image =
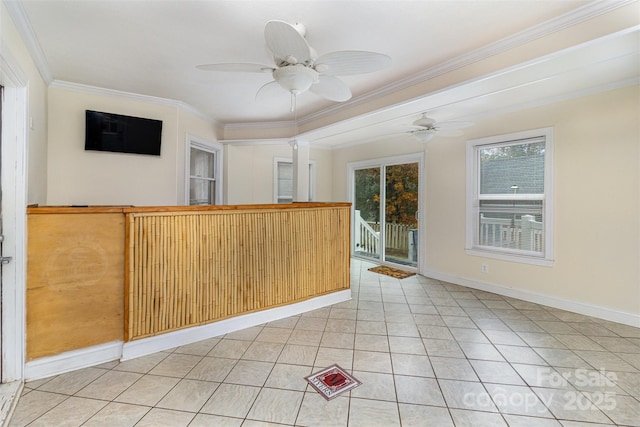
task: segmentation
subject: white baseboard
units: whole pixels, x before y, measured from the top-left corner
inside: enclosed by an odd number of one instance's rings
[[[30,361],[25,364],[25,380],[32,380],[44,378],[84,368],[119,359],[122,353],[123,341],[116,341],[85,348],[66,352],[53,356],[45,357]]]
[[[450,275],[434,271],[426,271],[421,274],[427,277],[467,287],[497,294],[573,312],[635,327],[640,327],[640,314],[628,313],[608,308],[565,299],[521,289],[513,288]]]
[[[157,336],[124,343],[121,360],[127,360],[191,343],[273,321],[331,305],[351,299],[351,289],[336,292],[293,304],[234,317],[209,324],[176,331]]]
[[[274,308],[235,317],[206,325],[194,327],[126,343],[117,341],[67,352],[53,356],[36,359],[25,364],[25,380],[34,380],[49,377],[115,360],[127,360],[232,332],[238,330],[277,320],[338,303],[351,299],[351,290],[347,289],[289,305]]]

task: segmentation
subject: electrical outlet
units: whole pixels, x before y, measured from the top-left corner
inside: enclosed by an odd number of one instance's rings
[[[484,273],[488,273],[489,271],[489,269],[488,264],[484,263],[481,266],[481,272]]]

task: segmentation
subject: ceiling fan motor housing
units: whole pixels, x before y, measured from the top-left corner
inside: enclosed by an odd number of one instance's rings
[[[289,92],[296,94],[302,93],[310,88],[312,84],[316,83],[318,80],[318,73],[313,69],[300,64],[295,65],[290,65],[279,68],[273,71],[273,77],[278,83],[282,87]]]

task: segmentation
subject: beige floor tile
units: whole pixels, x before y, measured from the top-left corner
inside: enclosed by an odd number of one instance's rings
[[[330,318],[327,323],[325,330],[327,332],[353,333],[355,333],[356,324],[356,320],[342,319],[332,319]]]
[[[171,353],[167,352],[158,352],[150,355],[144,356],[126,361],[122,362],[113,368],[113,370],[132,372],[141,373],[146,374]]]
[[[212,357],[204,357],[184,378],[197,380],[222,382],[233,368],[237,362],[235,359]]]
[[[265,327],[261,332],[256,338],[255,341],[264,342],[269,342],[274,343],[285,344],[289,338],[291,334],[291,330],[279,328]]]
[[[293,344],[311,346],[319,346],[323,333],[322,331],[318,331],[299,329],[294,329],[288,339],[287,344]]]
[[[423,341],[419,338],[413,337],[403,337],[389,336],[389,341],[390,349],[392,353],[419,354],[427,355]]]
[[[348,427],[400,427],[400,420],[397,403],[393,402],[386,402],[374,400],[352,398],[350,403]]]
[[[482,384],[478,382],[474,382],[451,380],[439,380],[438,381],[447,406],[451,408],[455,408],[491,412],[497,412],[497,409],[493,403],[490,396],[486,391]]]
[[[357,350],[354,351],[353,370],[366,371],[384,373],[393,373],[391,362],[391,358],[389,353]]]
[[[392,401],[396,402],[396,396],[393,375],[389,374],[378,373],[358,371],[354,371],[352,375],[362,383],[362,384],[351,390],[351,396],[359,398]]]
[[[300,316],[292,316],[270,322],[265,325],[267,327],[281,328],[288,329],[294,329],[297,323],[300,320]]]
[[[455,422],[456,426],[491,427],[508,427],[502,416],[498,414],[476,411],[452,409],[451,414]]]
[[[189,425],[189,427],[239,427],[243,424],[243,419],[239,418],[235,418],[219,416],[215,415],[203,414],[199,413],[201,414],[197,414]]]
[[[271,362],[275,362],[279,357],[281,352],[284,347],[284,344],[273,343],[267,342],[259,342],[257,341],[252,343],[250,347],[246,350],[241,359],[260,361]]]
[[[216,337],[200,341],[190,344],[178,347],[174,351],[174,353],[195,355],[200,356],[205,356],[220,342],[221,338]]]
[[[249,341],[253,341],[260,333],[265,326],[254,326],[229,333],[224,336],[225,339],[234,340]]]
[[[71,397],[64,401],[35,420],[28,426],[39,427],[49,427],[53,426],[60,427],[74,427],[82,424],[94,415],[109,402],[104,401],[75,397]]]
[[[265,384],[265,387],[291,390],[304,391],[307,387],[307,382],[304,378],[311,374],[312,367],[308,366],[281,364],[279,363],[274,366]]]
[[[192,413],[156,408],[152,408],[136,425],[136,427],[187,427],[193,418],[196,415]]]
[[[318,347],[302,345],[287,344],[283,349],[278,359],[278,363],[293,364],[300,365],[313,366],[315,361],[318,350]]]
[[[366,334],[382,336],[386,339],[387,331],[387,326],[385,322],[376,321],[372,321],[358,320],[356,323],[356,334]]]
[[[441,407],[417,405],[401,403],[399,405],[400,416],[402,427],[426,427],[424,425],[442,427],[455,427],[447,408]]]
[[[553,417],[531,388],[524,386],[519,386],[496,384],[485,384],[485,387],[491,396],[493,401],[501,412],[507,414],[530,416],[534,417],[551,418]]]
[[[240,358],[247,349],[251,344],[251,341],[247,341],[228,339],[224,338],[209,352],[208,356],[235,359]]]
[[[502,362],[479,360],[469,360],[472,366],[482,382],[502,384],[521,385],[525,385],[525,383],[511,366],[507,362]]]
[[[48,391],[57,393],[70,395],[74,394],[92,382],[99,377],[105,374],[107,370],[95,368],[87,368],[75,371],[74,371],[60,375],[56,377],[39,387],[38,390],[43,391]]]
[[[587,396],[577,391],[533,387],[533,390],[539,398],[555,417],[564,420],[580,421],[605,424],[609,422],[609,418],[594,405],[588,404],[589,400]],[[579,407],[578,404],[587,403],[586,410]]]
[[[327,322],[327,318],[307,317],[303,316],[296,325],[295,329],[306,330],[319,331],[321,332],[325,330]]]
[[[325,427],[343,427],[347,425],[347,421],[349,409],[349,398],[345,396],[339,396],[329,401],[316,392],[307,392],[304,396],[295,425],[297,426],[316,427],[320,426]]]
[[[200,381],[187,379],[183,379],[166,395],[162,399],[156,406],[160,408],[192,412],[198,412],[211,396],[219,385],[219,383],[206,381]]]
[[[510,427],[563,427],[563,425],[558,421],[554,419],[542,418],[525,416],[515,415],[503,414],[503,416],[509,426]],[[584,426],[587,427],[598,427],[600,426],[594,425]],[[569,427],[569,424],[565,424],[566,427]]]
[[[388,337],[385,335],[373,335],[357,333],[355,336],[355,343],[354,348],[357,350],[365,350],[370,351],[389,352],[390,350],[388,341]]]
[[[202,360],[203,356],[197,356],[186,354],[171,354],[152,369],[149,373],[153,375],[169,376],[174,377],[183,378],[188,373]]]
[[[21,396],[17,404],[13,415],[9,424],[12,427],[24,426],[41,416],[68,398],[68,396],[52,393],[34,390],[25,395]]]
[[[393,353],[391,356],[394,375],[403,375],[425,377],[435,377],[435,375],[428,357],[423,355]]]
[[[237,363],[225,379],[224,382],[236,384],[258,386],[263,386],[275,363],[245,360],[239,360]]]
[[[177,378],[149,375],[145,375],[130,387],[117,397],[114,401],[126,403],[150,406],[154,406],[178,383],[179,379]]]
[[[348,349],[353,349],[354,347],[355,334],[351,333],[329,332],[325,331],[322,337],[320,344],[321,347],[341,348]]]
[[[446,406],[438,384],[436,380],[432,378],[428,378],[408,376],[402,376],[396,375],[394,376],[398,402],[414,404],[437,406]]]
[[[469,361],[465,359],[436,357],[431,357],[430,359],[432,367],[437,378],[442,379],[447,379],[471,381],[477,381],[479,380]]]
[[[110,402],[86,422],[82,427],[133,427],[145,414],[151,410],[151,407],[112,402]]]
[[[351,370],[353,362],[353,350],[330,348],[321,348],[318,350],[314,366],[324,368],[332,365],[337,364],[344,369]]]
[[[76,393],[76,396],[96,399],[107,400],[111,401],[142,377],[142,374],[122,371],[109,371],[99,377],[94,381]]]
[[[303,392],[278,389],[271,389],[265,387],[260,392],[247,416],[248,419],[284,424],[294,424],[304,394]]]
[[[256,387],[233,384],[221,384],[217,389],[209,400],[205,404],[200,412],[208,414],[239,418],[244,418],[249,411],[260,391],[260,387]]]

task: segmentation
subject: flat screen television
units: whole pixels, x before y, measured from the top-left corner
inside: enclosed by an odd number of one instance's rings
[[[142,154],[159,156],[161,148],[162,121],[158,120],[121,115],[117,114],[86,110],[85,150],[105,151],[127,153]]]

